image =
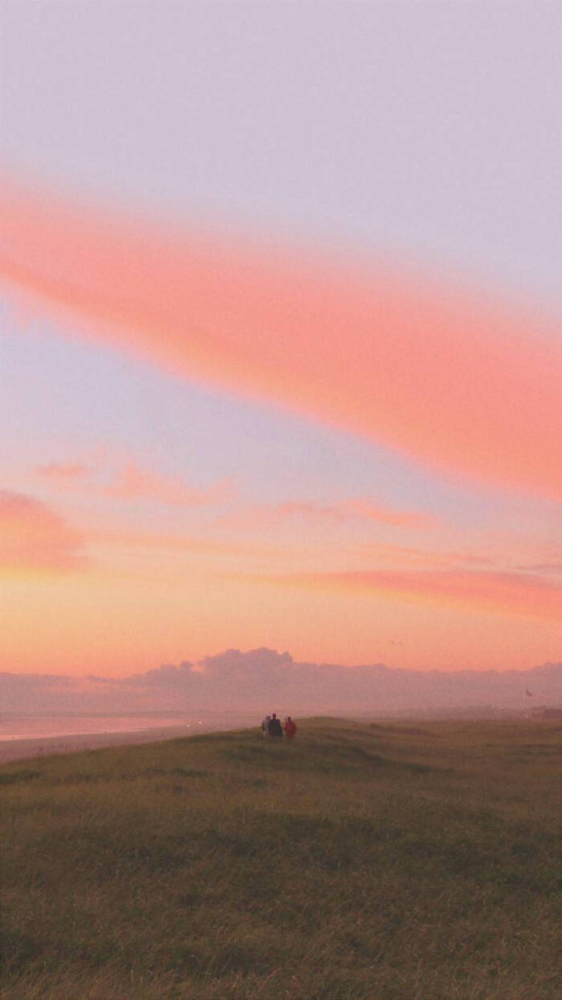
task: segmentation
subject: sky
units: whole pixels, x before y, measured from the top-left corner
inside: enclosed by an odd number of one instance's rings
[[[0,671],[119,678],[168,664],[209,662],[225,649],[288,651],[298,663],[381,664],[413,671],[522,670],[562,657],[562,339],[560,323],[561,207],[560,8],[551,2],[220,2],[3,1],[1,12],[0,364],[1,370],[0,611],[3,637]]]

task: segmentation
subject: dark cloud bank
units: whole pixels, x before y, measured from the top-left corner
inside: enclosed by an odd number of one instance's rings
[[[245,652],[231,649],[195,664],[166,665],[141,673],[118,679],[96,677],[74,678],[61,675],[0,673],[0,704],[3,711],[20,712],[112,712],[213,710],[218,711],[274,710],[298,713],[361,713],[386,714],[435,710],[439,712],[490,708],[512,711],[540,705],[562,706],[562,663],[549,663],[524,671],[499,671],[422,672],[390,668],[382,664],[352,667],[329,664],[296,663],[290,655],[263,648]]]

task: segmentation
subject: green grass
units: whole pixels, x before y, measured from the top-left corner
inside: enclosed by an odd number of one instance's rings
[[[215,734],[154,744],[29,760],[2,768],[2,884],[3,1000],[161,1000],[289,997],[304,1000],[439,1000],[445,998],[512,1000],[560,1000],[562,970],[560,943],[562,864],[559,799],[562,786],[561,726],[536,723],[435,723],[390,726],[321,719],[302,722],[295,743],[265,741],[257,730]]]

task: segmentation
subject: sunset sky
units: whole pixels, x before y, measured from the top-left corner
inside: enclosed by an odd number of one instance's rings
[[[2,186],[0,194],[2,485],[0,493],[1,671],[121,676],[165,663],[194,662],[228,648],[287,650],[301,661],[394,666],[420,670],[521,669],[562,658],[562,345],[559,284],[561,255],[559,7],[554,3],[312,2],[11,2],[2,5]]]

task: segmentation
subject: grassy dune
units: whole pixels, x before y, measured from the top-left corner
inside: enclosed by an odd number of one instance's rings
[[[303,722],[295,744],[266,742],[256,730],[216,734],[138,747],[123,747],[27,761],[2,768],[3,1000],[97,1000],[290,997],[302,1000],[439,1000],[443,998],[514,1000],[558,1000],[562,991],[560,944],[562,857],[559,833],[562,750],[560,726],[535,723],[438,723],[415,726],[368,725],[320,718]]]

